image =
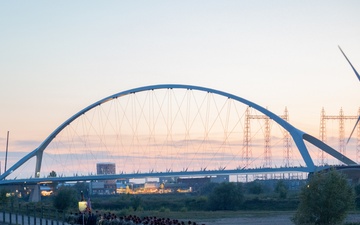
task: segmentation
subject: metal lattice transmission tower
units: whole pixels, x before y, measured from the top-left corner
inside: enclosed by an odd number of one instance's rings
[[[344,122],[344,114],[342,109],[341,107],[339,114],[339,149],[342,154],[346,155],[345,137]]]
[[[359,116],[360,115],[354,116],[348,116],[344,115],[343,109],[341,108],[339,112],[339,115],[326,115],[324,108],[323,108],[321,112],[320,129],[320,140],[326,143],[327,137],[326,121],[329,120],[338,120],[339,122],[339,134],[338,132],[339,138],[339,152],[344,155],[346,155],[346,151],[345,132],[345,120],[357,120]],[[357,160],[359,163],[360,151],[360,127],[358,124],[357,129],[357,135],[356,156]],[[320,150],[320,164],[323,165],[327,163],[326,157],[323,151]],[[360,114],[360,109],[359,107],[358,114]]]
[[[244,150],[242,155],[245,162],[245,167],[249,165],[249,160],[252,154],[251,145],[251,120],[264,120],[265,125],[264,128],[265,132],[264,133],[264,167],[268,168],[272,167],[272,163],[271,140],[271,128],[270,123],[271,121],[269,117],[265,115],[254,115],[250,114],[250,107],[246,108],[245,117],[244,140]],[[284,164],[287,166],[291,166],[291,157],[292,153],[291,148],[291,142],[289,132],[285,130],[283,133],[284,152],[283,153]],[[289,119],[287,107],[283,115],[278,116],[287,121]]]
[[[320,129],[320,133],[319,137],[322,142],[326,143],[327,139],[326,132],[326,123],[324,118],[326,117],[324,108],[322,108],[321,112]],[[319,150],[318,153],[319,153],[318,156],[319,161],[317,162],[321,165],[325,165],[327,162],[326,157],[324,151]]]
[[[250,164],[250,159],[252,155],[251,142],[251,135],[250,117],[250,107],[247,107],[246,111],[245,112],[244,132],[244,137],[243,141],[244,147],[242,153],[242,158],[245,163],[244,168],[247,168]]]
[[[272,175],[289,173],[305,173],[314,172],[318,169],[313,162],[308,147],[317,147],[347,165],[356,165],[357,163],[313,136],[296,128],[287,121],[288,113],[281,117],[254,102],[226,92],[199,86],[176,84],[161,84],[135,88],[119,92],[94,102],[76,113],[63,122],[44,139],[39,146],[28,153],[0,175],[0,184],[23,184],[31,180],[32,183],[124,179],[171,176],[211,176],[228,174],[233,175],[255,175],[259,174]],[[99,162],[116,163],[116,174],[94,175],[94,165]],[[293,159],[300,160],[300,165],[286,168],[283,164],[284,159],[290,164],[291,154],[290,149],[283,151],[286,156],[281,156],[281,150],[285,145],[288,149],[293,141],[296,147]],[[250,108],[255,109],[254,114],[258,113],[260,119],[257,125],[253,124]],[[45,177],[56,167],[59,171],[60,177]],[[247,168],[239,168],[239,162],[243,163],[246,159]],[[244,146],[239,139],[241,133],[244,137]],[[263,167],[263,158],[268,168]],[[279,133],[277,128],[287,131]],[[265,140],[265,150],[261,149]],[[259,150],[251,152],[251,147]],[[292,140],[286,139],[288,133]],[[257,131],[250,133],[251,128]]]
[[[357,138],[356,153],[356,161],[359,162],[360,162],[360,125],[358,122],[357,127]],[[360,107],[358,110],[358,119],[360,116]]]
[[[284,153],[283,151],[284,159],[284,163],[285,167],[288,167],[293,166],[292,161],[292,144],[290,134],[287,130],[285,130],[283,131],[284,139]],[[289,121],[289,117],[287,107],[285,107],[284,115],[280,117],[286,121]]]

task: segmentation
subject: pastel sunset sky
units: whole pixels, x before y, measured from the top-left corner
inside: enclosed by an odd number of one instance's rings
[[[290,122],[296,127],[318,137],[321,111],[323,107],[328,115],[338,115],[341,107],[346,115],[357,115],[360,104],[360,83],[339,50],[339,44],[358,71],[360,71],[360,1],[354,0],[287,1],[283,0],[267,1],[216,1],[210,0],[186,1],[47,1],[0,1],[0,162],[4,162],[7,131],[10,131],[9,154],[14,154],[9,166],[19,159],[13,152],[29,152],[36,148],[56,127],[77,112],[100,99],[121,91],[142,86],[167,83],[197,85],[224,91],[247,99],[265,107],[278,114],[282,114],[286,106],[289,111]]]

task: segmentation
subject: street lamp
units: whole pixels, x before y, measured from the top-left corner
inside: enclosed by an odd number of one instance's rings
[[[79,210],[82,214],[82,216],[83,218],[82,217],[83,225],[84,225],[84,214],[87,208],[87,203],[84,199],[84,196],[82,190],[81,193],[81,201],[78,202],[78,206]]]

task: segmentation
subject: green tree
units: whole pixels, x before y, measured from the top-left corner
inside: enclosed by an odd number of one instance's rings
[[[360,183],[356,184],[354,188],[355,190],[355,191],[356,199],[355,197],[356,207],[359,208],[360,206],[360,184],[358,184]]]
[[[132,203],[133,204],[131,204],[134,210],[134,211],[138,211],[137,210],[142,204],[142,198],[140,196],[136,196],[131,199]]]
[[[259,195],[259,194],[263,193],[264,189],[263,191],[263,187],[261,183],[254,181],[252,182],[251,182],[247,184],[248,188],[248,192],[251,194]]]
[[[77,192],[80,197],[80,195],[82,191],[86,199],[90,194],[89,191],[89,183],[85,182],[77,182],[76,185],[75,183],[73,187]]]
[[[65,210],[71,206],[76,206],[78,201],[79,197],[76,190],[74,188],[70,187],[61,187],[53,199],[53,203],[54,207],[58,210]]]
[[[57,177],[57,173],[55,171],[51,171],[48,176],[49,177]]]
[[[199,195],[210,195],[210,193],[212,193],[215,187],[219,185],[220,184],[211,182],[209,183],[208,183],[201,187],[200,188],[197,192]]]
[[[275,192],[279,194],[279,198],[284,199],[286,199],[287,198],[288,188],[285,184],[283,180],[279,180],[276,185],[275,190]]]
[[[53,182],[49,184],[49,186],[55,193],[56,189],[56,188],[58,184],[58,182]],[[49,173],[48,177],[57,177],[57,173],[53,170]]]
[[[300,195],[300,202],[297,210],[292,220],[297,225],[306,224],[310,225],[341,224],[347,215],[347,211],[353,207],[355,198],[352,186],[348,184],[346,177],[342,174],[333,169],[333,170],[314,173],[310,178],[308,184],[302,188]]]
[[[9,198],[5,195],[10,191],[4,188],[1,188],[0,191],[0,205],[5,205],[9,202]]]
[[[210,209],[213,210],[234,210],[239,209],[239,208],[244,200],[243,192],[241,184],[228,182],[224,182],[219,185],[213,189],[212,193],[210,194],[209,199]]]

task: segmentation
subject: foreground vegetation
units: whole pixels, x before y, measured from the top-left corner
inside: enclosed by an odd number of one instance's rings
[[[132,195],[128,194],[101,196],[91,196],[92,209],[101,212],[110,212],[120,216],[127,215],[170,217],[168,218],[186,219],[190,218],[195,219],[227,218],[243,216],[254,217],[288,213],[294,216],[292,221],[296,224],[341,224],[347,213],[360,207],[360,198],[354,196],[360,196],[360,184],[351,186],[344,176],[335,171],[331,171],[327,173],[316,173],[301,190],[289,190],[282,180],[278,180],[272,187],[266,186],[262,183],[257,181],[244,184],[236,183],[225,183],[219,184],[211,183],[190,194],[179,193],[169,194],[156,194]],[[79,183],[72,187],[61,187],[53,196],[45,197],[40,203],[29,203],[25,200],[12,197],[8,198],[4,197],[5,189],[0,190],[0,208],[11,208],[31,215],[34,213],[49,214],[48,217],[63,216],[68,213],[78,211],[77,203],[80,199],[80,192],[85,193],[86,200],[88,196],[88,188],[85,183]],[[60,211],[60,215],[49,215],[56,210]]]
[[[91,196],[92,208],[101,210],[148,211],[177,211],[181,212],[194,211],[255,210],[269,210],[273,211],[292,210],[296,210],[299,202],[298,195],[298,191],[289,191],[280,180],[275,187],[271,189],[265,187],[258,182],[253,182],[245,184],[237,183],[224,183],[220,184],[214,183],[210,183],[204,186],[195,192],[191,193],[155,194],[132,195],[128,194],[95,196]],[[67,187],[61,188],[56,195],[48,198],[49,201],[53,201],[55,207],[59,210],[64,210],[73,205],[77,205],[81,191],[86,192],[86,186],[80,185],[71,188]],[[78,196],[77,200],[74,196]],[[69,199],[66,201],[62,200]]]

